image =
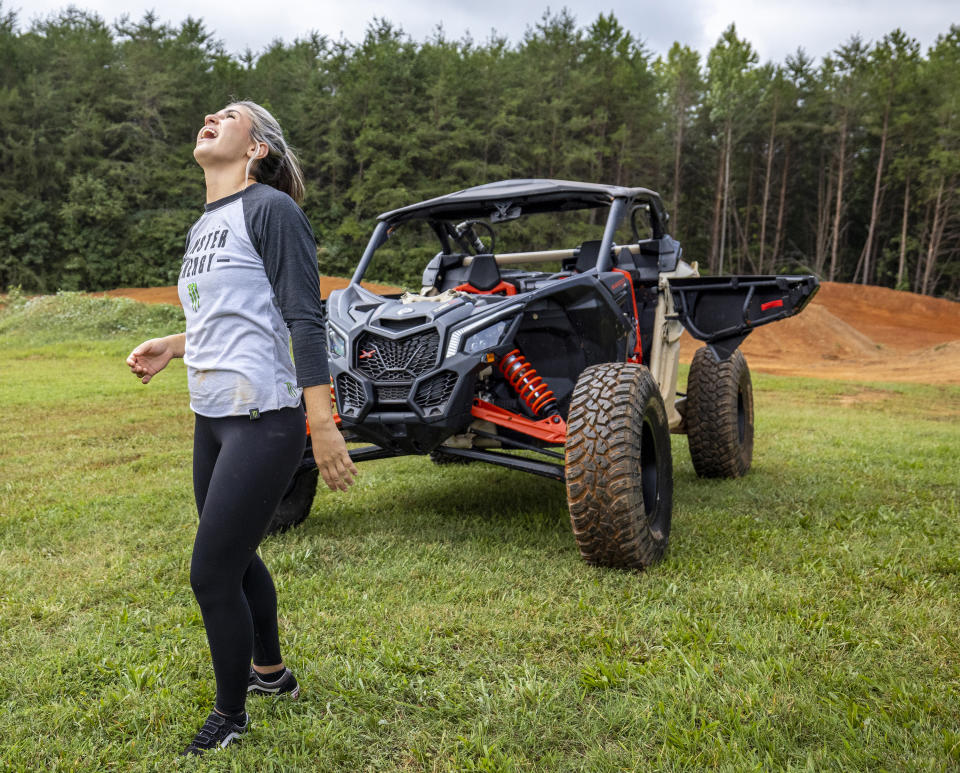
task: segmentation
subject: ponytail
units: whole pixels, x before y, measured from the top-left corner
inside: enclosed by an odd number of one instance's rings
[[[301,204],[304,194],[304,182],[300,163],[294,151],[285,141],[282,130],[275,118],[265,108],[251,101],[238,101],[230,104],[244,108],[251,120],[251,140],[267,145],[267,155],[255,161],[250,169],[250,174],[260,183],[268,185],[288,194],[296,202]]]

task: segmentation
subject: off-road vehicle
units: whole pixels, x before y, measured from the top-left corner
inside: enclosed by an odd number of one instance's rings
[[[593,565],[644,568],[663,556],[671,526],[673,484],[670,433],[686,433],[695,470],[700,476],[739,477],[751,466],[754,430],[751,373],[738,347],[752,328],[799,313],[819,287],[815,276],[699,276],[697,264],[683,261],[680,244],[666,232],[667,218],[659,195],[649,189],[543,179],[520,179],[477,186],[382,214],[347,288],[332,292],[326,304],[328,355],[340,426],[348,439],[371,444],[349,452],[355,461],[410,454],[429,455],[437,463],[476,461],[495,464],[565,482],[574,535],[583,557]],[[423,251],[425,267],[419,292],[394,295],[375,294],[361,284],[378,252],[394,260]],[[305,518],[313,499],[317,478],[309,449],[272,527],[277,530]],[[683,329],[705,343],[691,362],[686,395],[677,393],[679,341]]]

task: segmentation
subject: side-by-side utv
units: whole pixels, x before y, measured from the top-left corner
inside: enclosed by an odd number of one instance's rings
[[[799,313],[819,288],[815,276],[699,276],[697,264],[684,262],[680,244],[666,232],[667,219],[659,195],[647,189],[543,179],[520,179],[477,186],[382,214],[348,287],[332,293],[326,303],[328,354],[341,430],[349,440],[368,443],[349,452],[356,462],[411,453],[428,456],[436,463],[487,462],[565,482],[574,535],[583,557],[592,564],[644,568],[663,556],[670,532],[673,490],[670,433],[687,433],[694,468],[700,476],[739,477],[749,471],[753,446],[753,403],[750,373],[738,346],[754,327]],[[388,258],[423,250],[425,267],[419,291],[396,296],[375,294],[361,284],[379,251]],[[307,517],[318,479],[309,451],[271,528],[282,529]],[[679,341],[683,329],[704,343],[691,364],[686,395],[677,393]]]

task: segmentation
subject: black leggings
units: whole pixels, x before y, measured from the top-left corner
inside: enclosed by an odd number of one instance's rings
[[[244,710],[251,657],[256,665],[275,665],[281,662],[275,589],[268,570],[256,552],[268,524],[300,460],[305,445],[305,419],[300,407],[262,413],[255,422],[245,416],[214,418],[196,416],[194,446],[194,491],[200,519],[192,556],[190,581],[201,611],[209,643],[217,685],[216,708],[224,713],[238,713]]]

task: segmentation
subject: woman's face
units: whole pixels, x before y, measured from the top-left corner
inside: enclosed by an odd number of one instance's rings
[[[239,162],[245,165],[250,155],[258,149],[258,144],[251,139],[252,122],[249,115],[243,107],[236,105],[229,105],[215,114],[210,114],[205,117],[203,126],[198,133],[193,156],[201,166],[235,163]]]

